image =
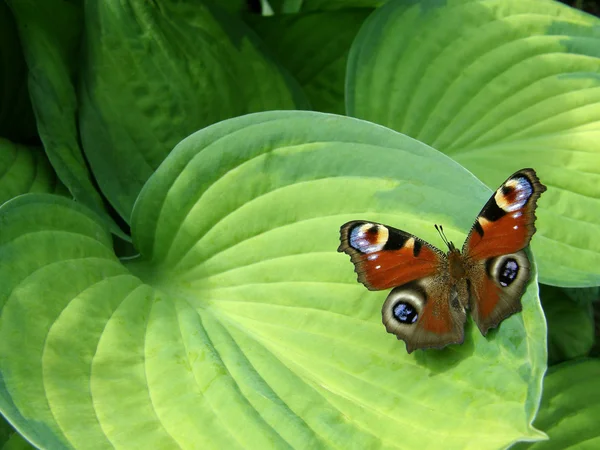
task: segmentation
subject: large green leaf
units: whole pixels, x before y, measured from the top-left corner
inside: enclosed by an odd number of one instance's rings
[[[221,120],[250,112],[272,109],[289,109],[305,106],[301,92],[292,79],[285,76],[277,65],[263,53],[253,33],[238,19],[196,0],[172,1],[120,0],[90,1],[85,2],[85,61],[83,66],[80,122],[84,149],[102,191],[127,222],[135,201],[144,183],[175,145],[190,133]]]
[[[548,357],[549,365],[588,355],[594,344],[594,327],[592,306],[590,302],[575,302],[568,296],[576,289],[566,289],[550,286],[540,285],[540,295],[548,326]]]
[[[29,192],[64,192],[64,186],[59,182],[42,149],[15,144],[5,139],[0,138],[0,204],[18,195]]]
[[[91,208],[103,217],[110,224],[113,232],[125,238],[123,234],[105,211],[102,198],[97,192],[81,151],[77,123],[78,102],[74,84],[79,57],[82,17],[81,1],[47,0],[40,2],[36,0],[5,0],[15,15],[29,71],[28,79],[30,93],[37,120],[38,131],[49,159],[61,180],[77,200]]]
[[[600,20],[553,1],[521,0],[426,0],[418,2],[397,0],[384,5],[373,13],[360,31],[350,52],[347,85],[348,113],[392,128],[422,141],[448,154],[494,188],[516,169],[533,166],[549,189],[540,199],[538,211],[538,232],[532,244],[538,258],[541,280],[547,284],[567,286],[588,286],[600,284],[600,187],[600,51]]]
[[[347,11],[301,14],[276,15],[271,17],[254,16],[247,19],[250,24],[278,58],[281,63],[291,72],[301,85],[315,110],[323,112],[343,114],[345,110],[344,88],[348,53],[352,42],[360,26],[373,9],[353,9]]]
[[[550,440],[529,445],[519,445],[515,449],[548,450],[587,449],[593,450],[600,447],[600,429],[597,425],[600,414],[600,359],[589,359],[576,362],[566,363],[553,367],[545,378],[542,403],[535,424],[549,435]]]
[[[539,303],[535,273],[523,299],[523,313],[512,316],[485,339],[469,321],[464,345],[407,354],[403,343],[384,331],[380,311],[387,292],[370,292],[358,283],[348,256],[336,252],[341,224],[355,218],[378,220],[401,227],[439,244],[432,223],[443,223],[450,239],[461,239],[491,191],[451,159],[418,142],[377,125],[345,117],[298,111],[253,114],[215,124],[181,141],[146,184],[132,213],[132,237],[142,256],[120,262],[113,254],[109,235],[90,211],[65,199],[47,195],[24,195],[0,207],[0,355],[0,409],[33,443],[51,448],[97,446],[132,448],[208,448],[405,448],[428,447],[496,449],[522,439],[535,440],[543,436],[530,425],[538,407],[545,364],[545,323]],[[461,204],[465,191],[472,194]]]

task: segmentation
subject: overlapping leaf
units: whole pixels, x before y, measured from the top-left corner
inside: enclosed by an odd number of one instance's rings
[[[11,13],[4,1],[0,1],[0,136],[22,143],[28,142],[36,137],[36,127],[27,87],[27,68],[23,57],[15,23]]]
[[[311,11],[325,11],[340,10],[352,8],[375,8],[381,6],[389,0],[303,0],[301,3],[300,11],[306,12]]]
[[[595,302],[600,301],[600,286],[592,286],[587,288],[563,288],[563,290],[569,299],[580,305],[589,304]]]
[[[15,431],[5,419],[0,414],[0,450],[32,450],[36,448],[30,445],[19,433]]]
[[[551,369],[545,379],[542,403],[535,424],[549,435],[550,440],[530,445],[521,444],[515,449],[523,449],[540,450],[595,449],[600,447],[600,429],[596,426],[600,412],[600,359],[589,359],[576,362],[564,363]]]
[[[103,1],[85,1],[85,58],[81,75],[82,84],[80,121],[84,149],[102,191],[125,220],[129,221],[132,207],[143,184],[177,143],[192,132],[223,119],[251,112],[273,109],[289,109],[306,106],[302,93],[293,80],[283,74],[278,65],[264,54],[253,34],[241,21],[206,3],[189,0],[175,2],[162,0],[149,2],[143,0]]]
[[[15,144],[5,139],[0,138],[0,204],[18,195],[30,192],[64,192],[64,188],[57,178],[42,149]]]
[[[255,16],[249,23],[286,68],[291,72],[301,85],[315,110],[325,112],[343,114],[345,110],[344,88],[348,53],[352,42],[360,26],[373,9],[362,8],[344,11],[319,13],[278,15],[271,17]]]
[[[4,445],[8,440],[12,434],[13,434],[14,430],[6,420],[0,414],[0,445]]]
[[[299,12],[303,2],[303,0],[261,0],[261,4],[263,5],[263,13],[267,12],[278,13],[291,14]],[[268,8],[264,5],[268,2]]]
[[[77,124],[77,115],[78,103],[75,84],[83,18],[81,1],[66,2],[61,0],[51,0],[40,2],[33,0],[5,0],[15,15],[29,71],[28,77],[30,93],[36,116],[37,128],[49,159],[58,175],[75,199],[91,208],[103,217],[106,222],[111,224],[111,230],[123,237],[125,236],[105,211],[102,199],[96,190],[85,162],[79,142],[79,134]]]
[[[0,355],[0,409],[34,444],[55,448],[95,445],[128,448],[213,448],[411,448],[444,444],[444,448],[499,448],[521,439],[538,439],[541,434],[530,426],[538,406],[545,363],[545,328],[534,277],[523,299],[524,311],[503,322],[499,329],[484,339],[469,321],[464,345],[407,354],[403,344],[384,331],[380,311],[386,292],[370,292],[357,282],[348,256],[337,253],[340,224],[359,217],[393,224],[438,243],[431,222],[444,223],[450,239],[461,240],[490,191],[459,165],[423,144],[384,128],[354,119],[308,112],[280,112],[249,115],[215,124],[181,142],[143,188],[132,215],[132,233],[141,257],[120,263],[113,254],[109,235],[91,211],[57,196],[21,196],[0,208]],[[466,191],[471,195],[459,204]]]
[[[598,19],[552,1],[516,0],[427,0],[419,2],[398,0],[387,4],[373,13],[358,35],[350,54],[347,90],[348,112],[352,115],[385,125],[414,137],[448,154],[494,188],[516,169],[533,166],[549,189],[540,199],[538,213],[538,232],[532,244],[538,258],[541,280],[549,284],[567,286],[590,286],[600,284],[600,208],[600,79],[600,23]]]
[[[588,355],[594,343],[594,326],[592,304],[588,301],[575,302],[569,296],[569,291],[577,291],[573,289],[569,290],[543,285],[540,288],[540,295],[544,311],[548,324],[548,354],[549,365]]]
[[[242,0],[222,0],[218,1],[212,0],[208,0],[215,4],[227,11],[234,14],[244,12],[249,8],[249,2]]]

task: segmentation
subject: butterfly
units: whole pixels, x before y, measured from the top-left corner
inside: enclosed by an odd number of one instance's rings
[[[435,226],[448,248],[447,254],[412,234],[382,224],[365,221],[350,221],[341,227],[339,252],[346,252],[354,263],[358,280],[370,290],[392,289],[382,307],[382,319],[387,331],[406,343],[407,353],[424,348],[442,348],[450,344],[461,344],[464,340],[464,328],[467,308],[484,337],[490,328],[496,328],[503,320],[522,309],[520,300],[529,279],[530,262],[524,250],[536,230],[534,223],[537,200],[546,189],[533,169],[527,168],[515,172],[497,189],[478,215],[460,252],[446,237],[442,227]]]

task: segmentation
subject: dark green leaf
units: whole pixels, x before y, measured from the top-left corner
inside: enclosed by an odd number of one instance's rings
[[[22,143],[30,143],[36,139],[37,133],[35,121],[27,87],[27,68],[22,53],[17,31],[12,14],[3,0],[0,0],[0,136]]]
[[[50,192],[63,193],[67,191],[57,178],[55,173],[48,161],[45,154],[41,148],[29,147],[13,143],[0,137],[0,204],[16,196],[30,192]]]
[[[574,302],[570,297],[566,289],[550,286],[540,285],[540,297],[548,325],[548,357],[549,365],[588,355],[594,343],[594,329],[592,305],[588,302]]]
[[[85,58],[81,75],[82,84],[80,121],[83,145],[93,171],[103,192],[123,218],[128,221],[134,203],[144,183],[178,142],[192,132],[224,119],[255,111],[274,109],[289,109],[305,106],[300,88],[282,73],[278,65],[265,56],[252,32],[238,19],[196,0],[172,1],[159,0],[150,2],[144,0],[104,1],[89,0],[85,4]]]
[[[515,449],[545,450],[592,449],[600,448],[600,429],[597,425],[600,414],[600,359],[589,359],[576,362],[569,362],[553,367],[545,378],[542,402],[534,425],[546,432],[551,439],[531,445],[518,445]]]
[[[38,131],[49,159],[57,174],[76,200],[86,205],[102,216],[113,232],[125,238],[124,234],[105,211],[102,198],[96,190],[85,162],[79,143],[79,134],[77,125],[78,101],[74,84],[78,69],[83,17],[81,1],[49,0],[6,0],[14,13],[23,45],[29,72],[29,87],[33,105],[36,115]]]
[[[355,8],[376,8],[381,6],[389,0],[303,0],[301,7],[301,11],[305,12],[312,11],[324,11],[341,10]]]
[[[14,429],[6,420],[1,414],[0,417],[0,450],[32,450],[36,448],[34,447],[17,432]]]
[[[273,12],[276,13],[290,14],[297,13],[300,11],[303,1],[304,0],[269,0],[269,3]]]
[[[344,89],[348,51],[360,26],[372,10],[368,9],[355,9],[335,12],[283,15],[268,17],[256,16],[249,22],[282,63],[300,83],[315,110],[341,114],[345,113]]]
[[[596,302],[600,300],[600,286],[593,286],[586,288],[565,288],[563,289],[567,296],[572,300],[580,304],[588,304],[592,302]]]

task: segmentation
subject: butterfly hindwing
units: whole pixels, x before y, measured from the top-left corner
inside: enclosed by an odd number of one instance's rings
[[[355,266],[355,270],[358,275],[358,280],[371,290],[381,290],[399,286],[414,280],[435,274],[446,257],[441,251],[422,240],[410,234],[397,229],[376,223],[363,221],[351,221],[341,227],[341,243],[337,251],[348,253]]]
[[[535,230],[535,211],[538,197],[547,189],[540,182],[534,170],[530,169],[523,169],[510,176],[495,192],[479,214],[463,247],[463,255],[470,283],[470,302],[471,314],[484,336],[490,328],[494,328],[504,319],[512,314],[521,310],[520,300],[529,277],[530,262],[523,249],[528,245]]]
[[[495,328],[501,321],[513,314],[521,311],[522,307],[520,300],[525,290],[530,274],[530,263],[525,251],[521,251],[514,253],[477,261],[469,273],[470,285],[470,301],[471,315],[483,335],[491,328]]]
[[[464,339],[464,324],[466,320],[465,306],[467,302],[466,283],[464,293],[457,292],[449,282],[448,277],[441,273],[432,276],[414,281],[393,289],[388,296],[382,308],[382,319],[387,331],[405,341],[408,354],[418,348],[441,348],[453,343],[462,343]]]

